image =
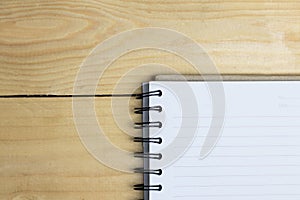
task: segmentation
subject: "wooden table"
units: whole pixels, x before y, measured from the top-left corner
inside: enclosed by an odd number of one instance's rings
[[[46,199],[85,200],[90,199],[113,200],[141,198],[141,194],[132,190],[132,185],[143,181],[140,175],[121,172],[105,166],[92,157],[81,143],[74,123],[72,109],[72,98],[3,98],[7,95],[19,95],[52,94],[59,95],[72,94],[75,78],[81,64],[96,45],[118,33],[136,28],[157,27],[172,29],[182,33],[200,44],[215,63],[221,74],[300,74],[300,1],[266,1],[260,0],[238,1],[140,1],[136,0],[126,1],[116,1],[106,0],[98,1],[86,0],[80,1],[0,0],[0,71],[0,109],[0,199],[20,200],[27,199],[35,200]],[[104,73],[98,85],[97,94],[110,94],[121,77],[135,67],[149,63],[160,63],[171,67],[184,74],[192,74],[196,71],[188,62],[171,53],[150,49],[144,49],[127,53],[112,63]],[[111,97],[101,97],[95,99],[97,117],[107,136],[116,146],[131,151],[140,151],[139,145],[132,143],[130,136],[124,133],[115,123],[111,109]],[[132,78],[124,85],[123,92],[128,93],[143,81],[151,80],[154,75],[168,73],[165,68],[150,68],[142,73],[131,74]],[[133,99],[129,107],[137,106],[141,103]]]

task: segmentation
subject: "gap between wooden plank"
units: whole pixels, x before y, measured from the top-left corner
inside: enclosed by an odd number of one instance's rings
[[[29,95],[23,94],[19,94],[21,95],[0,95],[0,98],[57,98],[80,97],[136,97],[140,94],[102,94],[88,95],[90,94],[84,95],[74,95],[70,94],[62,95],[44,94],[27,94]]]

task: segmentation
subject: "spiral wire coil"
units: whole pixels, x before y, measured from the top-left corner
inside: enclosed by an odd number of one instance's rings
[[[160,137],[135,137],[134,136],[133,141],[148,145],[151,143],[156,144],[162,144],[162,138]],[[138,129],[149,128],[162,128],[162,122],[158,121],[153,121],[151,122],[141,122],[135,123],[134,128]],[[139,152],[135,152],[133,156],[137,158],[148,159],[153,159],[160,160],[162,159],[162,155],[161,153]],[[161,191],[163,187],[159,184],[157,185],[138,184],[134,185],[134,190],[143,191]],[[137,108],[135,108],[134,111],[135,114],[143,114],[147,112],[162,112],[162,107],[158,105],[156,106]],[[140,173],[146,175],[155,175],[159,176],[163,173],[162,169],[153,169],[137,168],[133,170],[136,173]],[[154,90],[156,91],[151,91],[143,93],[140,94],[135,97],[139,99],[147,98],[155,96],[160,97],[162,96],[162,91],[160,90]]]

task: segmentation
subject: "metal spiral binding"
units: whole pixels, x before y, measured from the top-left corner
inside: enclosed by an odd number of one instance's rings
[[[134,128],[138,129],[147,128],[152,128],[157,127],[155,128],[160,128],[162,127],[162,123],[160,121],[157,121],[153,122],[143,122],[135,123],[135,124]]]
[[[161,191],[162,189],[162,185],[147,185],[141,184],[138,184],[134,185],[134,190],[141,190],[156,191]]]
[[[146,97],[155,96],[162,96],[162,91],[160,90],[154,90],[156,91],[152,91],[139,94],[136,96],[136,99],[141,99]]]
[[[160,169],[154,170],[141,168],[137,168],[133,171],[136,173],[148,174],[159,175],[159,176],[162,175],[162,170]]]
[[[161,153],[157,153],[145,152],[145,146],[149,145],[150,143],[157,144],[162,144],[162,138],[160,137],[134,137],[133,140],[135,142],[140,142],[144,147],[144,152],[136,152],[134,153],[134,157],[144,159],[153,159],[160,160],[162,159],[162,155]],[[161,191],[162,189],[162,185],[151,185],[146,183],[148,182],[144,182],[144,184],[138,184],[134,185],[134,190],[139,190],[147,192],[148,191]],[[141,122],[135,123],[135,124],[134,128],[138,129],[149,128],[162,128],[162,122],[158,121],[154,121],[150,122]],[[144,166],[146,168],[138,168],[134,169],[135,174],[136,173],[140,173],[147,177],[147,176],[151,175],[155,175],[159,176],[163,173],[162,169],[148,169]],[[137,108],[135,108],[134,111],[135,114],[143,114],[147,112],[162,112],[162,107],[158,105],[156,106]],[[147,98],[155,96],[159,97],[163,95],[161,90],[157,90],[153,91],[147,92],[137,95],[136,98],[139,99]]]
[[[162,158],[162,154],[160,153],[151,153],[139,152],[135,152],[134,155],[134,157],[139,158],[143,158],[154,159],[161,160]]]
[[[138,137],[134,137],[133,141],[135,142],[148,143],[155,143],[160,144],[162,143],[162,139],[161,137],[155,138],[148,138]]]
[[[151,106],[153,107],[148,107],[136,108],[134,109],[134,113],[137,114],[143,114],[144,112],[153,111],[161,112],[162,111],[162,107],[160,106]]]

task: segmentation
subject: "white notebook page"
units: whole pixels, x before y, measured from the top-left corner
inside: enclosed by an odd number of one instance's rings
[[[161,160],[150,160],[150,169],[162,168],[163,172],[162,176],[150,175],[150,185],[162,184],[162,191],[151,191],[149,200],[193,200],[197,199],[214,200],[300,200],[300,81],[284,81],[223,82],[225,98],[223,102],[225,106],[225,115],[223,127],[211,127],[222,131],[215,145],[207,156],[203,158],[200,154],[204,142],[207,138],[212,121],[223,117],[217,111],[213,111],[212,96],[205,82],[180,82],[154,81],[149,83],[149,91],[161,90],[163,95],[159,97],[154,96],[149,98],[149,106],[162,105],[163,112],[149,111],[149,121],[161,121],[163,125],[161,129],[155,128],[149,128],[150,137],[162,137],[163,144],[150,144],[150,152],[157,153],[164,152]],[[170,161],[167,158],[172,158],[181,151],[178,158]],[[187,84],[191,91],[186,90]],[[182,134],[178,137],[179,129]],[[186,143],[191,144],[187,149]],[[194,136],[191,139],[191,131]]]

